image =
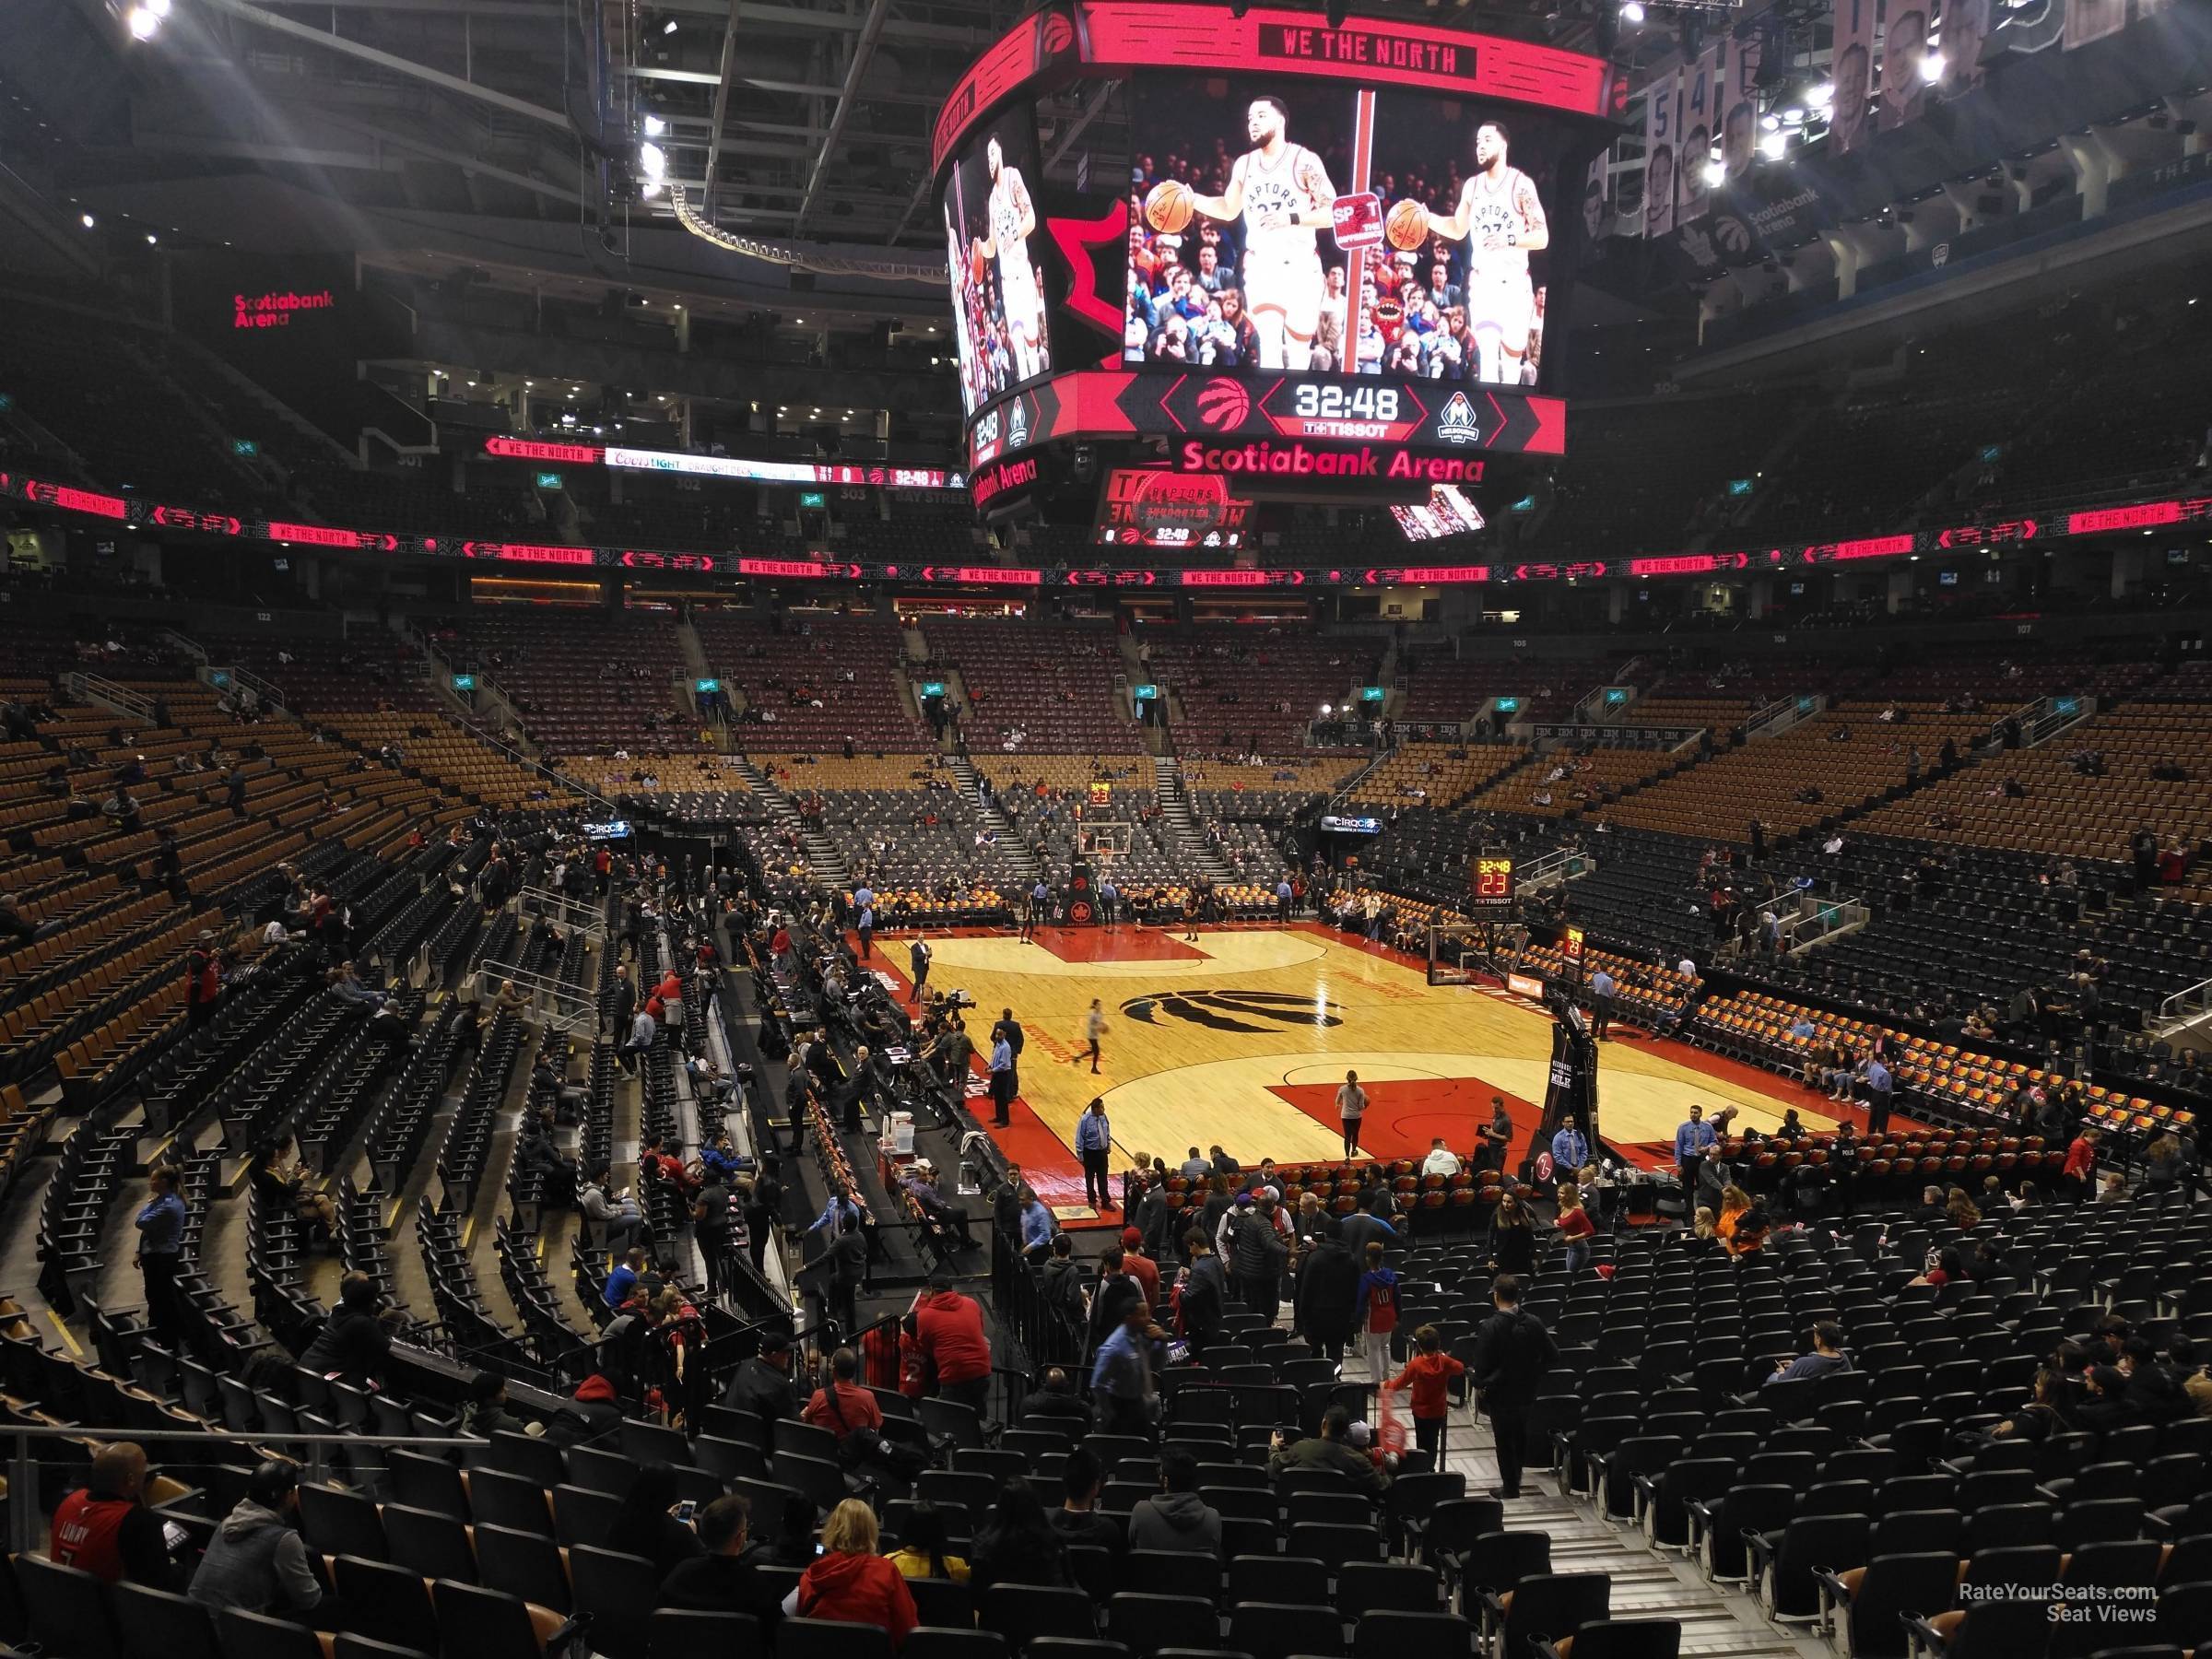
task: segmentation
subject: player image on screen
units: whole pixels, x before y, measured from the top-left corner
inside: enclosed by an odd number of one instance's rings
[[[1578,186],[1589,171],[1571,127],[1538,112],[1512,115],[1463,100],[1343,83],[1295,88],[1288,100],[1259,77],[1138,73],[1131,95],[1132,165],[1124,362],[1251,375],[1267,371],[1522,386],[1537,382],[1545,287],[1556,280],[1546,191],[1571,175]]]
[[[1026,381],[1044,371],[1044,300],[1028,253],[1027,239],[1037,229],[1037,216],[1020,171],[1006,164],[1001,142],[994,135],[986,144],[986,166],[991,181],[987,209],[988,237],[976,239],[972,248],[980,258],[997,261],[1001,309],[1011,341],[1017,379]]]
[[[1490,383],[1520,383],[1528,366],[1532,337],[1537,316],[1528,255],[1549,246],[1548,224],[1535,182],[1509,162],[1510,133],[1499,120],[1485,120],[1477,129],[1474,141],[1475,173],[1464,184],[1453,214],[1429,219],[1430,233],[1448,243],[1465,243],[1467,265],[1465,294],[1468,324],[1478,354],[1474,378]]]
[[[1048,301],[1030,239],[1040,230],[1040,216],[1029,182],[1034,175],[1034,115],[1025,105],[1008,111],[990,123],[950,171],[943,201],[949,278],[964,409],[972,416],[983,403],[1051,370]]]

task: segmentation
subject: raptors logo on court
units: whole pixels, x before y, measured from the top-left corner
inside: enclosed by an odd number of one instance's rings
[[[1343,1023],[1341,1016],[1326,1004],[1316,1005],[1314,999],[1271,992],[1226,990],[1193,992],[1128,999],[1120,1006],[1122,1014],[1147,1024],[1159,1024],[1159,1016],[1169,1016],[1218,1031],[1265,1034],[1278,1028],[1304,1026],[1336,1027]],[[1268,1024],[1253,1024],[1249,1020],[1266,1020]]]

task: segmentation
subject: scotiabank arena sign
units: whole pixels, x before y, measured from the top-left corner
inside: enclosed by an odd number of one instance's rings
[[[1329,446],[1265,441],[1218,445],[1202,439],[1188,439],[1171,447],[1173,465],[1177,472],[1232,477],[1255,482],[1308,480],[1343,484],[1477,484],[1483,480],[1485,463],[1481,458],[1416,453],[1395,445],[1366,444]]]

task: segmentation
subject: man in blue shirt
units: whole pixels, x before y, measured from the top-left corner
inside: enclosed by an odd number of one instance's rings
[[[1111,877],[1102,877],[1098,891],[1098,913],[1100,924],[1109,928],[1114,925],[1117,915],[1120,895]]]
[[[1694,1204],[1698,1174],[1705,1155],[1717,1142],[1717,1135],[1712,1124],[1704,1122],[1701,1104],[1692,1103],[1689,1108],[1688,1120],[1678,1126],[1675,1138],[1675,1150],[1686,1205]]]
[[[141,1270],[148,1324],[160,1339],[173,1347],[184,1335],[178,1302],[176,1283],[187,1212],[178,1191],[179,1177],[176,1169],[163,1164],[149,1171],[149,1199],[138,1213],[135,1223],[139,1235],[137,1264]]]
[[[1609,1025],[1613,1015],[1617,984],[1612,977],[1602,966],[1594,971],[1589,982],[1592,1012],[1592,1031],[1596,1041],[1608,1041]]]
[[[1588,1160],[1589,1146],[1587,1138],[1579,1131],[1575,1115],[1568,1112],[1563,1120],[1561,1128],[1555,1134],[1551,1145],[1555,1174],[1560,1179],[1573,1179]]]
[[[1868,1094],[1868,1115],[1866,1134],[1869,1139],[1877,1139],[1886,1134],[1892,1101],[1893,1079],[1890,1071],[1880,1058],[1870,1050],[1861,1070]]]
[[[864,883],[854,893],[854,906],[856,912],[856,932],[859,943],[859,956],[864,960],[871,958],[873,934],[876,924],[875,903],[877,899],[872,890]]]
[[[1009,1042],[1002,1029],[994,1037],[989,1065],[989,1081],[994,1108],[994,1125],[1003,1127],[1010,1125],[1010,1105],[1014,1093],[1015,1076],[1013,1053]]]
[[[849,1215],[857,1222],[861,1218],[861,1210],[857,1203],[839,1193],[832,1193],[821,1212],[806,1230],[810,1234],[827,1230],[834,1240],[845,1216]]]
[[[1111,1130],[1103,1100],[1095,1097],[1077,1124],[1075,1145],[1084,1167],[1086,1200],[1101,1213],[1111,1207],[1110,1169]]]
[[[1041,877],[1030,891],[1020,927],[1019,938],[1026,941],[1033,938],[1036,930],[1046,915],[1051,895],[1049,887]]]
[[[1149,1439],[1153,1431],[1151,1403],[1155,1397],[1148,1344],[1165,1335],[1151,1322],[1151,1310],[1140,1297],[1130,1304],[1121,1323],[1100,1346],[1093,1365],[1091,1383],[1100,1433],[1135,1435]]]
[[[1790,1032],[1793,1037],[1801,1041],[1811,1041],[1817,1034],[1817,1028],[1807,1014],[1801,1013],[1790,1027]]]
[[[1286,875],[1279,878],[1275,891],[1277,923],[1287,925],[1291,919],[1294,891],[1289,877]]]
[[[602,1297],[606,1306],[612,1310],[618,1310],[628,1300],[637,1284],[646,1258],[641,1248],[632,1247],[610,1272],[603,1288]]]
[[[1020,1189],[1020,1221],[1024,1253],[1038,1258],[1050,1247],[1053,1237],[1058,1230],[1054,1217],[1031,1188],[1025,1186]]]

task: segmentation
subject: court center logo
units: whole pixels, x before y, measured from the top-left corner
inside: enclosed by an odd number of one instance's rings
[[[1296,1027],[1335,1028],[1343,1025],[1342,1017],[1326,1005],[1295,994],[1253,991],[1225,990],[1191,992],[1135,997],[1122,1003],[1120,1012],[1127,1018],[1153,1026],[1171,1018],[1220,1032],[1267,1034]]]
[[[1198,393],[1195,405],[1198,415],[1206,426],[1217,431],[1228,431],[1241,427],[1250,416],[1250,394],[1242,384],[1235,381],[1222,380],[1210,382]]]

